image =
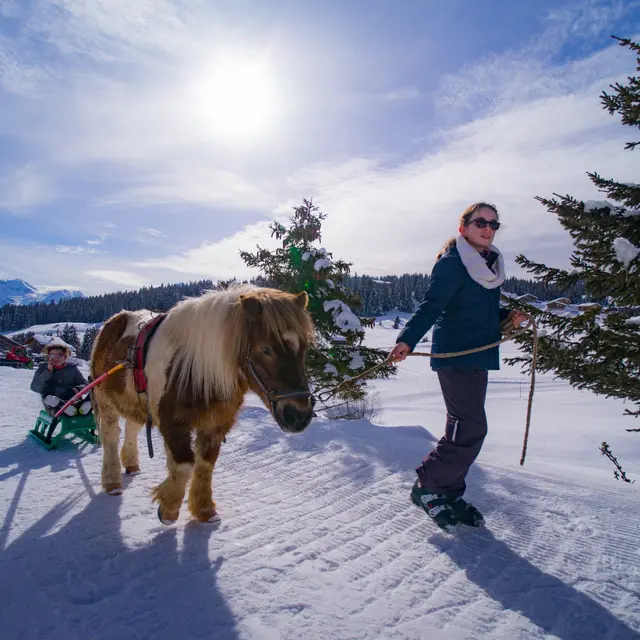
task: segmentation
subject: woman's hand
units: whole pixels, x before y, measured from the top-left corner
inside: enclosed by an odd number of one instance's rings
[[[389,360],[392,362],[400,361],[404,361],[409,353],[411,352],[411,348],[407,344],[403,342],[399,342],[393,348],[389,355]]]
[[[509,319],[513,325],[514,329],[518,329],[522,323],[528,319],[528,315],[518,310],[515,310],[510,313]]]

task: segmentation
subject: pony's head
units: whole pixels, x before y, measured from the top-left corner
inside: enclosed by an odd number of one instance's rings
[[[305,360],[306,351],[314,336],[313,324],[307,311],[308,297],[305,291],[297,295],[270,289],[257,289],[243,294],[239,298],[246,324],[246,373],[251,389],[260,396],[283,431],[291,433],[301,432],[308,426],[312,418],[315,400],[311,394]]]

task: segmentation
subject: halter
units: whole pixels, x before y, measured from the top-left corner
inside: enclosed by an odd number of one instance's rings
[[[269,401],[272,413],[275,418],[277,402],[281,400],[300,397],[308,397],[312,406],[315,405],[316,399],[309,390],[300,390],[284,393],[280,393],[268,388],[258,372],[249,355],[248,357],[247,355],[246,362],[249,372],[251,373],[258,385]]]

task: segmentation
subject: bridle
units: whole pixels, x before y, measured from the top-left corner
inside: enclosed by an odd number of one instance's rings
[[[275,418],[276,414],[277,402],[281,400],[303,397],[308,398],[313,408],[317,400],[309,390],[300,390],[283,393],[278,393],[272,389],[269,389],[260,375],[249,355],[246,356],[246,366],[258,385],[269,401],[272,413]]]

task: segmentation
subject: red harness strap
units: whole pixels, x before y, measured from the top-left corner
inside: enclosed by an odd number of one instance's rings
[[[147,390],[147,379],[144,372],[144,369],[148,347],[151,339],[157,329],[166,316],[166,314],[160,314],[142,326],[138,334],[133,351],[133,374],[136,391],[144,394]]]

